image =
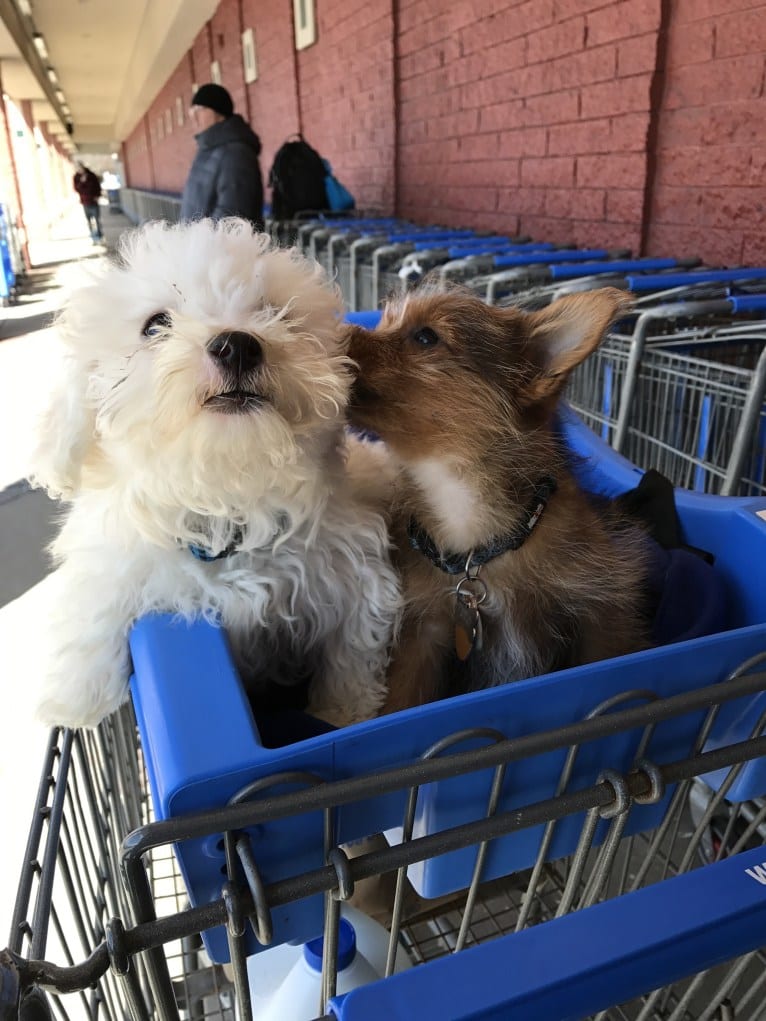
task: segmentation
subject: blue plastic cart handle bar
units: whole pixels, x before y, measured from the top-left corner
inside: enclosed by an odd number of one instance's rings
[[[387,235],[389,242],[398,242],[430,240],[433,241],[475,237],[470,231],[444,231],[422,230],[411,230],[404,232],[394,232]]]
[[[464,250],[479,246],[494,250],[503,250],[507,248],[515,249],[546,248],[552,248],[552,245],[543,243],[536,245],[529,243],[516,243],[506,239],[500,240],[471,237],[472,238],[450,238],[450,245],[456,249]],[[434,247],[433,242],[425,241],[416,241],[415,250],[420,250]]]
[[[649,274],[638,276],[627,276],[626,281],[628,289],[638,291],[649,291],[659,289],[678,287],[709,282],[724,282],[728,281],[766,278],[766,268],[710,270],[672,274]]]
[[[474,255],[493,255],[497,257],[508,255],[525,255],[539,253],[543,255],[552,250],[552,245],[526,243],[517,245],[511,244],[500,247],[489,247],[478,244],[467,246],[455,246],[448,249],[450,258],[459,258]]]
[[[473,247],[475,245],[482,245],[488,248],[503,249],[507,248],[511,249],[544,250],[551,250],[555,247],[553,243],[536,241],[515,241],[509,238],[483,237],[472,237],[474,238],[462,239],[457,240],[454,247],[459,248]]]
[[[493,265],[497,268],[508,268],[512,267],[537,264],[583,262],[594,259],[608,257],[608,251],[601,249],[591,249],[589,250],[559,250],[552,252],[540,252],[527,255],[502,255],[495,257]]]
[[[766,847],[761,847],[627,895],[448,956],[354,990],[329,1002],[333,1013],[341,1021],[442,1021],[503,1021],[514,1017],[527,1021],[575,1021],[763,946],[766,925]]]
[[[517,252],[521,253],[533,251],[548,251],[553,247],[542,244],[537,244],[505,242],[504,244],[487,243],[481,240],[477,239],[463,242],[458,242],[450,246],[449,251],[451,257],[456,258],[463,256],[475,255],[479,254],[494,255]]]
[[[550,271],[552,279],[564,279],[578,276],[609,273],[641,272],[643,270],[655,270],[670,269],[678,265],[677,260],[672,258],[659,259],[627,260],[617,260],[607,263],[595,263],[591,265],[583,264],[577,267],[553,266]]]
[[[485,244],[500,246],[507,245],[512,245],[521,243],[508,236],[488,235],[490,236],[475,234],[470,237],[463,239],[456,240],[456,245],[469,245],[475,242],[479,242]]]
[[[729,299],[731,306],[733,312],[762,311],[766,311],[766,295],[745,295],[741,296],[734,296]]]
[[[379,324],[382,314],[381,310],[365,310],[367,311],[349,312],[345,314],[344,319],[347,323],[361,326],[367,329],[374,329]]]

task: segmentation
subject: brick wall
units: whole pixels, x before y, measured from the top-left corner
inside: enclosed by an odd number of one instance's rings
[[[317,44],[298,53],[298,79],[300,86],[300,113],[303,134],[332,164],[337,175],[356,197],[360,206],[390,211],[395,203],[394,170],[395,123],[394,118],[394,56],[392,7],[389,0],[335,0],[318,4]]]
[[[124,145],[127,179],[135,185],[180,191],[195,148],[186,110],[192,82],[209,81],[211,60],[218,59],[237,108],[261,136],[264,179],[280,142],[299,129],[326,156],[362,206],[430,222],[472,226],[585,245],[625,246],[652,254],[700,254],[711,262],[760,261],[766,254],[763,173],[766,162],[766,122],[761,113],[766,72],[766,0],[452,0],[317,0],[318,42],[297,54],[294,48],[291,0],[264,6],[255,0],[222,0],[218,9]],[[239,32],[254,28],[259,68],[258,81],[244,85]],[[158,121],[179,94],[184,100],[184,124],[167,135]]]
[[[660,0],[631,0],[618,4],[601,0],[527,0],[499,5],[491,0],[462,0],[447,7],[436,0],[403,0],[400,11],[398,58],[401,104],[399,163],[401,212],[564,242],[639,246],[646,163],[645,145],[650,115],[650,88],[660,13]]]
[[[290,1],[266,5],[257,0],[242,0],[243,27],[253,29],[258,67],[258,79],[248,86],[251,125],[258,134],[262,142],[261,165],[265,184],[276,151],[289,134],[299,129],[298,93],[296,79],[296,58],[293,41],[292,5]]]
[[[652,178],[652,198],[648,223],[647,248],[652,253],[672,252],[698,255],[713,263],[752,264],[766,259],[766,56],[766,4],[752,0],[674,0],[668,32],[663,96],[657,136],[656,168]]]

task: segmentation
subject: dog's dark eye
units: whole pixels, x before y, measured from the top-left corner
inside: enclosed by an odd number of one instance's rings
[[[163,331],[170,329],[172,323],[171,318],[168,312],[163,311],[156,313],[149,317],[142,329],[142,335],[148,338],[155,337]]]
[[[417,330],[413,335],[413,340],[418,346],[425,347],[430,347],[439,343],[439,338],[435,331],[429,327],[424,327]]]

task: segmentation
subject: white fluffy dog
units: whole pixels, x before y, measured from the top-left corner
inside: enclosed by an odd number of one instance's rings
[[[389,565],[387,524],[353,486],[344,452],[344,415],[352,374],[341,344],[339,299],[318,266],[294,251],[280,250],[241,219],[176,226],[154,223],[128,236],[120,262],[72,297],[57,323],[66,351],[66,370],[46,417],[32,480],[72,504],[52,551],[58,564],[58,596],[51,621],[53,659],[38,713],[46,723],[91,727],[124,702],[130,669],[127,635],[133,620],[152,611],[176,612],[186,618],[202,616],[225,626],[241,676],[255,685],[289,684],[310,675],[309,710],[339,724],[373,716],[383,699],[388,651],[399,608],[398,582]]]

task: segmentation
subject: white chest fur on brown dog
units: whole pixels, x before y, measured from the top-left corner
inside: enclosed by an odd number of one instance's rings
[[[153,223],[130,235],[116,263],[71,299],[57,323],[67,365],[43,426],[32,480],[70,503],[55,545],[57,600],[50,621],[50,667],[41,698],[40,717],[52,725],[93,726],[126,699],[130,665],[126,634],[136,618],[153,610],[207,618],[225,626],[240,673],[256,691],[311,675],[309,709],[336,724],[371,717],[383,701],[385,670],[400,600],[397,578],[389,565],[387,525],[356,488],[346,465],[344,417],[352,375],[342,343],[339,297],[318,266],[293,251],[279,250],[242,220],[174,226]]]
[[[610,324],[630,307],[631,297],[610,287],[565,298],[536,313],[488,306],[468,292],[424,286],[389,303],[375,332],[351,327],[349,352],[360,368],[348,411],[353,422],[380,435],[399,467],[394,510],[395,561],[403,579],[405,606],[401,631],[390,668],[387,712],[455,694],[634,651],[647,645],[642,593],[647,564],[642,532],[612,508],[597,506],[577,485],[555,427],[556,406],[569,372],[599,344]]]

